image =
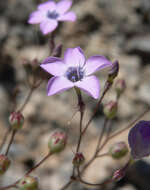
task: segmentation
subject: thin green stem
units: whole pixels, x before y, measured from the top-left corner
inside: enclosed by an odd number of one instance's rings
[[[93,119],[95,115],[99,109],[99,107],[105,95],[110,88],[111,87],[111,83],[110,85],[107,85],[106,89],[105,87],[103,93],[101,97],[96,105],[96,106],[91,117],[85,126],[85,127],[82,132],[82,135],[84,135],[89,126]]]
[[[7,128],[7,129],[2,140],[0,147],[0,151],[1,151],[3,147],[6,142],[8,137],[11,130],[11,127]]]
[[[98,142],[96,148],[95,155],[97,155],[97,153],[98,153],[101,142],[106,128],[107,126],[108,120],[106,117],[104,120],[104,123],[101,131],[99,137]]]
[[[104,154],[97,155],[96,158],[99,158],[104,157],[110,155],[107,153],[102,153]]]
[[[78,104],[80,113],[80,117],[79,130],[79,137],[76,150],[76,153],[79,151],[82,138],[82,125],[85,108],[85,105],[83,101],[82,96],[80,89],[75,87],[75,89],[78,99]]]
[[[29,92],[24,102],[18,111],[21,112],[22,112],[30,99],[32,95],[35,88],[32,87]]]
[[[76,151],[76,153],[79,152],[80,144],[81,146],[82,134],[82,125],[83,117],[83,113],[80,113],[80,132],[77,146]]]
[[[96,149],[91,159],[86,163],[81,172],[83,174],[85,171],[94,160],[96,159],[99,152],[99,148],[103,137],[104,131],[105,131],[109,120],[106,118],[105,118],[103,126],[99,136],[97,144]]]
[[[112,179],[110,179],[101,183],[96,184],[92,183],[86,181],[81,178],[77,179],[82,183],[87,185],[94,186],[102,186],[112,182]]]
[[[121,134],[127,130],[129,129],[135,124],[143,117],[150,111],[150,107],[147,109],[142,113],[133,121],[129,124],[123,129],[122,129],[117,132],[116,132],[108,137],[103,143],[99,151],[103,149],[104,147],[108,142],[108,141]]]
[[[14,139],[16,132],[16,130],[13,130],[11,136],[8,146],[5,153],[6,157],[8,155],[9,151]]]
[[[46,160],[52,155],[50,151],[43,159],[32,168],[27,172],[26,173],[24,176],[27,176],[34,171],[36,170],[34,169],[36,169]],[[15,183],[4,187],[0,188],[0,190],[4,190],[9,189],[13,187],[16,187],[17,189],[17,184],[19,181],[18,179]]]
[[[25,176],[29,175],[31,173],[36,169],[46,160],[52,155],[50,151],[43,159],[32,168],[25,174]]]
[[[66,190],[73,182],[74,181],[70,180],[59,190]]]
[[[77,168],[78,174],[77,180],[82,183],[87,185],[94,186],[102,186],[107,184],[113,181],[112,180],[112,179],[107,180],[101,183],[96,183],[96,184],[88,182],[83,179],[82,178],[80,174],[82,173],[80,172],[79,168]]]

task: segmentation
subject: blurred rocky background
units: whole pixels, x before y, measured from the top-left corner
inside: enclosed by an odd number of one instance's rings
[[[120,72],[118,78],[125,78],[128,87],[119,102],[119,108],[117,116],[112,123],[111,130],[114,131],[125,126],[147,108],[150,103],[150,4],[150,0],[74,0],[72,9],[76,12],[78,18],[75,23],[61,23],[56,32],[56,43],[63,43],[63,51],[69,47],[80,46],[84,51],[87,57],[96,54],[104,55],[113,61],[117,59],[120,63]],[[32,174],[39,178],[40,190],[58,190],[61,186],[67,182],[71,173],[71,169],[73,154],[78,135],[79,117],[78,113],[71,119],[73,114],[76,110],[77,100],[74,91],[70,90],[58,95],[47,97],[46,92],[46,81],[34,93],[24,110],[25,122],[23,129],[17,134],[9,154],[13,164],[4,177],[0,177],[0,186],[11,184],[23,175],[25,171],[32,167],[36,163],[47,153],[47,142],[51,131],[56,128],[70,129],[68,147],[59,155],[54,156],[48,160],[38,169]],[[1,140],[8,127],[8,117],[12,107],[12,93],[16,87],[20,89],[17,98],[17,105],[20,106],[23,102],[29,91],[29,87],[26,81],[26,74],[23,65],[24,59],[31,60],[37,58],[40,62],[49,55],[48,37],[42,36],[39,30],[38,26],[32,26],[26,23],[30,13],[37,8],[35,6],[43,0],[0,0],[0,130]],[[68,189],[73,190],[103,189],[110,190],[149,190],[150,182],[150,160],[148,158],[136,163],[128,172],[125,178],[119,182],[96,188],[90,187],[75,183]],[[114,170],[123,166],[127,159],[116,161],[110,158],[103,158],[95,161],[92,166],[88,169],[84,177],[89,181],[98,183],[105,180],[111,175]],[[102,105],[89,128],[83,144],[81,148],[84,153],[87,160],[91,157],[96,142],[97,134],[101,129],[104,119]],[[85,114],[84,123],[88,120],[97,101],[84,94],[87,109]],[[98,73],[102,90],[106,79],[107,71]],[[128,131],[112,140],[108,146],[112,143],[121,140],[127,140]],[[105,97],[104,102],[115,99],[114,87]],[[149,114],[143,119],[149,119]],[[106,152],[107,146],[104,151]]]

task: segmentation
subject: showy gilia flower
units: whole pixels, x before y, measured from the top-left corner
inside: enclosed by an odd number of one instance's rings
[[[111,66],[112,63],[104,57],[102,56],[96,55],[98,56],[92,56],[86,60],[84,55],[80,47],[75,47],[77,48],[69,48],[65,51],[64,55],[64,59],[59,58],[55,57],[49,57],[43,61],[43,62],[40,66],[46,71],[55,76],[49,80],[47,87],[47,92],[48,96],[61,92],[73,87],[76,87],[81,89],[91,96],[96,99],[99,97],[100,89],[99,81],[96,76],[90,75],[97,71],[109,66]]]
[[[58,22],[61,21],[72,21],[72,22],[76,20],[76,16],[74,12],[72,11],[67,12],[71,6],[72,5],[72,1],[70,0],[62,0],[57,3],[52,0],[50,0],[48,1],[43,3],[38,6],[37,10],[32,13],[31,14],[28,21],[29,24],[40,24],[40,29],[44,35],[45,35],[55,30],[58,25]]]
[[[139,159],[146,156],[150,155],[150,121],[141,121],[137,123],[129,132],[128,140],[131,150],[131,154],[134,159]]]

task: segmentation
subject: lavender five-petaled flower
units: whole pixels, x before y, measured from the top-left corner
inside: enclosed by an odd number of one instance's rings
[[[131,154],[134,159],[139,159],[146,156],[150,155],[150,121],[141,121],[137,123],[129,132],[128,140],[131,150]]]
[[[55,57],[50,57],[46,58],[40,66],[45,70],[51,74],[55,76],[49,80],[47,87],[47,92],[48,96],[61,92],[73,87],[77,87],[81,89],[91,96],[96,99],[99,97],[100,89],[99,81],[96,76],[92,75],[91,74],[95,72],[104,68],[112,65],[112,63],[104,57],[102,56],[96,55],[98,56],[92,56],[86,60],[84,55],[80,47],[75,47],[77,48],[69,48],[65,51],[64,55],[64,59],[59,58]]]
[[[52,0],[50,0],[48,1],[43,3],[39,5],[37,11],[34,11],[30,16],[28,22],[30,24],[40,24],[40,29],[44,35],[45,35],[55,30],[58,25],[58,21],[72,21],[72,22],[76,20],[76,16],[74,12],[72,11],[67,12],[71,6],[72,5],[72,1],[70,0],[62,0],[57,3]]]

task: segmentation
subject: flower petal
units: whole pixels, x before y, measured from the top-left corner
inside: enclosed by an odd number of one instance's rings
[[[66,12],[71,6],[72,5],[72,1],[70,0],[62,0],[57,3],[57,8],[56,9],[58,13],[62,14]]]
[[[104,68],[112,65],[112,63],[103,56],[93,56],[89,58],[88,58],[85,65],[86,75],[89,75],[95,72]]]
[[[28,22],[30,24],[37,24],[41,22],[45,19],[45,13],[42,11],[35,11],[31,14],[30,15]]]
[[[64,77],[52,77],[49,81],[47,87],[47,94],[48,96],[53,95],[57,93],[58,93],[62,92],[68,89],[73,87],[74,85],[73,83],[68,80]]]
[[[41,30],[44,35],[45,35],[55,30],[58,24],[56,20],[54,20],[48,19],[50,20],[46,20],[42,22],[41,21],[40,28]]]
[[[62,59],[55,57],[49,57],[45,59],[40,66],[41,67],[46,71],[55,76],[62,76],[66,70],[66,63],[65,65],[62,61]]]
[[[79,87],[80,88],[84,91],[91,96],[96,99],[98,99],[100,92],[100,86],[98,78],[95,76],[89,76],[83,79],[83,80],[76,83],[75,82],[75,86]]]
[[[61,21],[70,21],[74,22],[76,19],[76,15],[73,11],[69,11],[71,12],[68,12],[64,14],[59,16],[58,20]]]
[[[129,133],[128,138],[129,145],[131,149],[131,154],[134,159],[139,159],[146,156],[150,155],[150,121],[145,121],[141,120],[143,121],[139,121],[134,127],[130,129]]]
[[[77,48],[69,48],[65,51],[64,56],[64,61],[67,65],[69,67],[74,67],[78,66],[83,67],[85,62],[85,58],[83,52],[80,47],[75,47]]]
[[[43,3],[38,6],[38,9],[41,10],[46,10],[44,11],[50,10],[51,11],[56,10],[56,3],[53,1],[50,1]]]

